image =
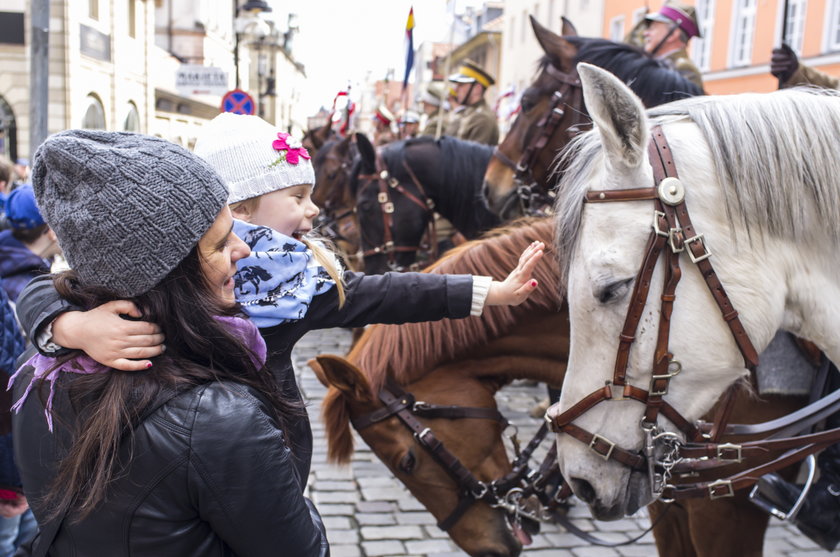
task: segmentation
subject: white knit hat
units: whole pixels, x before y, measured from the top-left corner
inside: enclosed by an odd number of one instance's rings
[[[207,161],[224,179],[230,191],[229,204],[259,196],[278,190],[298,185],[315,183],[314,171],[307,151],[297,141],[257,116],[241,115],[225,112],[216,117],[205,127],[194,148],[195,153]]]

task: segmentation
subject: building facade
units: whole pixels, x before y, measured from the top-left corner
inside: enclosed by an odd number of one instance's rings
[[[778,81],[768,72],[772,49],[781,43],[783,22],[786,21],[786,41],[797,53],[803,63],[816,67],[833,75],[840,76],[840,0],[772,0],[760,3],[756,0],[696,0],[695,4],[703,39],[693,38],[689,48],[692,58],[703,73],[705,88],[710,94],[726,94],[742,92],[768,92],[778,89]],[[604,0],[605,9],[601,34],[612,39],[629,31],[634,21],[643,16],[645,9],[637,0]],[[659,5],[651,5],[651,10],[659,10]]]

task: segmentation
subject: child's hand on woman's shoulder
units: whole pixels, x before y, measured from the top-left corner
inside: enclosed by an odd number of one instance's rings
[[[517,266],[503,282],[495,281],[491,283],[486,300],[486,305],[518,305],[525,301],[539,284],[532,276],[534,270],[544,253],[545,246],[543,242],[535,241],[526,248],[521,255]]]

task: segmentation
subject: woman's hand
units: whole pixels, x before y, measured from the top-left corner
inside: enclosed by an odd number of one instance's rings
[[[538,284],[532,276],[534,270],[544,253],[545,246],[543,242],[535,241],[525,249],[520,257],[518,265],[503,282],[492,281],[485,303],[487,305],[518,305],[525,301],[536,288]]]
[[[79,311],[68,312],[61,315],[53,322],[53,341],[64,348],[82,350],[93,359],[106,366],[123,371],[137,371],[150,368],[153,363],[147,359],[161,355],[165,349],[163,335],[159,326],[151,322],[126,320],[120,316],[124,314],[137,319],[143,316],[134,303],[126,300],[116,300],[102,305],[85,312]]]
[[[20,495],[15,499],[0,499],[0,517],[5,518],[12,518],[23,514],[29,507],[25,496]]]

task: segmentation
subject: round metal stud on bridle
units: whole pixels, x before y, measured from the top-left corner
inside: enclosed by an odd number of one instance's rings
[[[667,205],[674,206],[683,202],[685,195],[685,189],[680,180],[674,177],[665,177],[659,184],[657,190],[657,194],[660,200]]]

